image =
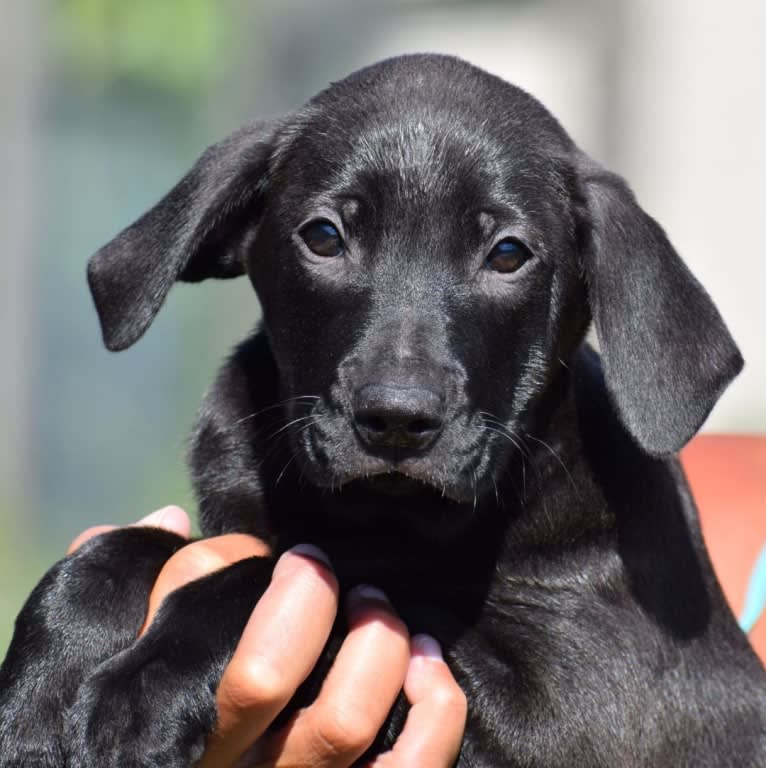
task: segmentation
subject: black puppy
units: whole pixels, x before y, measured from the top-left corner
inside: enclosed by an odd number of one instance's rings
[[[329,87],[296,113],[278,121],[254,123],[211,148],[164,199],[92,258],[88,275],[109,349],[125,349],[145,332],[174,282],[249,275],[263,308],[263,328],[236,350],[207,396],[193,441],[191,460],[205,535],[244,530],[267,539],[277,553],[299,541],[312,541],[329,553],[343,588],[367,581],[385,589],[413,632],[426,631],[442,640],[451,668],[469,697],[470,713],[459,766],[642,766],[740,768],[766,765],[766,676],[726,604],[705,552],[691,496],[673,454],[693,435],[742,363],[737,349],[709,298],[622,181],[583,156],[549,112],[524,92],[455,58],[410,56],[379,63]],[[136,642],[150,586],[164,561],[184,542],[165,532],[129,528],[93,540],[47,573],[23,610],[0,679],[0,766],[189,766],[199,757],[216,716],[213,692],[274,560],[253,558],[187,586],[169,598],[149,632]],[[591,320],[600,340],[601,359],[582,343]],[[320,669],[291,704],[298,707],[315,693]],[[378,745],[394,739],[400,718],[393,716]]]

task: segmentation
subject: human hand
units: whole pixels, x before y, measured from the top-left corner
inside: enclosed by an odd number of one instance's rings
[[[368,768],[448,768],[458,755],[466,718],[466,699],[441,657],[438,643],[425,635],[411,638],[383,594],[366,586],[351,591],[346,607],[350,630],[315,702],[298,712],[280,732],[265,734],[267,728],[316,664],[338,610],[338,586],[323,553],[306,545],[284,554],[277,563],[271,583],[254,610],[217,690],[218,721],[199,766],[206,768],[321,766],[344,768],[353,765],[373,741],[402,687],[411,705],[405,725],[392,750],[373,759]],[[165,596],[185,583],[248,557],[268,554],[265,543],[240,533],[192,542],[172,556],[164,566],[151,593],[144,632]],[[187,515],[178,507],[166,507],[141,520],[137,525],[156,525],[188,538],[190,526]],[[115,526],[98,526],[79,535],[69,548],[70,553],[89,538]]]

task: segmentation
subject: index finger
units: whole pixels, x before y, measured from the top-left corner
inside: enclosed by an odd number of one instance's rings
[[[336,615],[338,591],[337,581],[324,556],[312,546],[300,545],[282,555],[274,569],[271,584],[258,602],[241,637],[233,657],[225,670],[217,692],[218,717],[215,729],[208,738],[206,751],[199,766],[210,768],[233,764],[263,733],[313,668],[324,646]]]

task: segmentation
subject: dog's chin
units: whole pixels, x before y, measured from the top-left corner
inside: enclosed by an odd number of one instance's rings
[[[453,540],[472,525],[476,512],[473,492],[448,484],[442,485],[425,478],[394,470],[353,475],[349,474],[340,479],[336,477],[332,493],[323,496],[326,510],[333,516],[347,524],[363,526],[367,532],[379,530],[377,526],[382,525],[386,531],[394,530],[398,526],[403,525],[431,541],[444,541]]]

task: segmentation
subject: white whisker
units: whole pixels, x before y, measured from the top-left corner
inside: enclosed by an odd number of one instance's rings
[[[238,419],[234,424],[235,426],[264,414],[270,411],[282,408],[291,403],[301,403],[307,406],[312,405],[320,399],[319,396],[309,395],[302,395],[288,398],[272,404]]]
[[[560,456],[550,445],[543,440],[527,433],[526,437],[538,443],[548,450],[550,453],[557,461],[565,472],[572,487],[577,496],[580,497],[579,489],[572,476],[569,470]]]

